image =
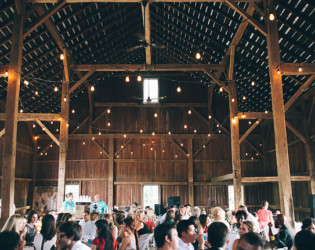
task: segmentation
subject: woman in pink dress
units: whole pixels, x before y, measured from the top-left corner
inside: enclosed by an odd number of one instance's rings
[[[273,224],[272,212],[269,209],[268,211],[269,203],[266,201],[265,200],[262,204],[262,208],[258,210],[258,221],[260,225],[261,230],[264,230],[266,228],[268,228],[268,223],[271,222]]]

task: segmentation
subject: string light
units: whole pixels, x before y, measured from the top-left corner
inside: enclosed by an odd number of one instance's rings
[[[171,132],[169,130],[168,134],[171,135]]]
[[[266,109],[265,111],[266,115],[268,112]]]
[[[233,98],[230,100],[233,102],[235,102],[235,99]]]
[[[246,96],[243,96],[242,99],[245,100],[246,100]]]
[[[275,19],[275,15],[272,13],[269,14],[269,19],[270,21],[274,21]]]
[[[38,95],[39,94],[38,91],[35,91],[35,95]]]
[[[212,136],[210,135],[212,134],[208,133],[208,137]]]
[[[188,114],[190,115],[192,113],[191,110],[188,110]]]
[[[123,137],[126,138],[127,136],[125,133]]]
[[[23,109],[22,110],[21,108],[20,113],[23,113]]]
[[[150,150],[153,151],[153,148],[151,146]]]
[[[251,86],[255,86],[255,82],[253,80],[251,83]]]
[[[250,121],[248,123],[250,126],[252,122]]]
[[[203,144],[203,148],[206,148],[205,144],[204,146]]]
[[[85,145],[85,142],[83,142],[83,145]]]
[[[121,149],[125,148],[123,147],[125,146],[121,145]]]
[[[74,108],[72,111],[73,115],[75,112]]]
[[[60,54],[60,60],[64,60],[64,54]]]
[[[158,114],[156,113],[154,113],[154,117],[157,118],[158,116]]]
[[[281,74],[281,73],[279,69],[277,71],[278,76],[279,75]]]
[[[177,87],[177,92],[180,93],[181,91],[181,87]]]
[[[137,77],[137,81],[140,82],[142,81],[142,78],[139,74]]]
[[[143,131],[144,130],[140,129],[140,133],[143,133]]]
[[[245,114],[243,112],[242,117],[243,118],[245,118]]]
[[[5,76],[8,76],[8,69],[6,68]]]
[[[100,130],[98,134],[101,135],[101,134]]]
[[[59,132],[59,129],[57,127],[56,132]]]
[[[127,76],[126,75],[125,82],[129,83],[130,82],[130,78],[131,77]]]
[[[66,96],[65,98],[64,96],[64,102],[68,101],[67,100]]]
[[[111,125],[110,121],[109,123],[108,121],[107,126],[110,127]]]
[[[300,65],[299,66],[298,71],[301,72],[302,72],[302,69]]]
[[[212,117],[210,114],[208,117],[209,121]]]
[[[155,134],[155,132],[152,132],[152,136],[156,135]]]
[[[165,149],[163,149],[162,152],[165,153]]]
[[[182,142],[180,145],[182,148],[184,146]]]
[[[57,92],[58,91],[58,87],[54,87],[54,91]]]
[[[95,88],[92,84],[91,89],[91,91],[94,92],[95,90]]]
[[[29,85],[29,81],[25,80],[24,79],[24,83],[27,87]]]
[[[236,117],[234,117],[233,116],[232,121],[233,124],[236,123]]]
[[[223,88],[221,86],[219,89],[219,92],[223,92]]]
[[[53,124],[53,121],[51,121],[50,124]]]
[[[185,129],[187,129],[187,125],[185,123],[184,128]]]
[[[195,128],[194,133],[197,133],[197,130]]]
[[[198,61],[199,60],[201,59],[201,55],[198,51],[195,55],[195,57]]]
[[[37,127],[35,126],[37,125],[33,124],[33,128]]]
[[[108,108],[107,111],[108,114],[112,113],[111,112],[110,108]]]
[[[35,138],[36,141],[38,138],[38,136],[33,137]]]

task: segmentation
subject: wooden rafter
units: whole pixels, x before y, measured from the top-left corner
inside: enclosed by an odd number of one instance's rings
[[[211,178],[211,182],[215,183],[216,182],[220,182],[228,180],[232,180],[233,178],[233,173],[228,174],[217,177]]]
[[[59,141],[49,130],[39,119],[35,119],[35,120],[42,128],[51,139],[59,146],[60,146],[60,142]]]
[[[51,140],[41,151],[37,153],[37,157],[39,157],[44,154],[44,153],[48,151],[49,147],[50,149],[53,141]]]
[[[126,148],[133,140],[133,138],[130,138],[127,142],[122,145],[124,146],[120,148],[120,149],[116,151],[115,156],[116,158],[118,156],[120,152]]]
[[[307,139],[296,129],[295,130],[294,126],[287,121],[286,120],[286,125],[288,129],[289,129],[305,144],[307,143]]]
[[[104,148],[101,144],[94,139],[91,139],[94,144],[109,158],[109,154]]]
[[[69,92],[70,94],[84,83],[84,81],[88,79],[95,71],[93,70],[91,70],[87,73],[77,82],[69,89]]]
[[[211,138],[207,139],[207,141],[195,151],[193,155],[194,157],[195,158],[204,148],[207,144],[210,144],[208,143],[214,139],[213,137],[209,137]]]
[[[89,117],[87,117],[76,127],[78,128],[76,128],[70,133],[73,134],[81,128],[81,126],[83,126],[89,119]]]
[[[150,11],[150,4],[148,3],[144,6],[142,5],[143,21],[143,22],[145,29],[144,28],[145,33],[145,37],[146,43],[150,45],[151,43],[151,30]],[[146,57],[146,63],[147,65],[151,65],[152,61],[152,55],[151,50],[152,52],[151,46],[147,46],[145,49]]]
[[[170,139],[170,142],[184,155],[187,159],[187,152],[179,145],[175,139]]]
[[[262,119],[261,118],[259,119],[245,132],[242,136],[239,141],[239,143],[242,143],[251,132],[261,123]]]
[[[315,64],[307,63],[299,63],[301,64],[295,63],[284,63],[280,65],[279,69],[281,74],[284,75],[306,75],[315,74]],[[301,68],[301,71],[298,69]]]
[[[60,119],[60,115],[58,114],[40,113],[18,113],[17,120],[20,121],[33,121],[36,119],[38,119],[42,121],[59,121]],[[5,116],[6,117],[5,113],[0,113],[0,120],[5,120]]]
[[[269,176],[265,177],[242,177],[242,183],[255,183],[262,182],[260,183],[269,182],[278,182],[279,180],[278,176]],[[304,182],[310,181],[310,176],[291,176],[291,181],[306,181]]]
[[[225,91],[229,93],[230,91],[229,87],[223,82],[219,80],[216,79],[215,75],[212,74],[209,70],[204,68],[203,71],[206,74],[217,84],[220,86],[222,86],[222,87]]]
[[[5,133],[5,128],[3,128],[0,132],[0,139]]]
[[[207,104],[203,103],[170,103],[150,104],[144,104],[146,105],[135,103],[134,101],[133,103],[129,102],[103,102],[105,103],[96,102],[95,104],[94,102],[94,107],[130,107],[149,108],[155,107],[162,108],[180,108],[195,107],[206,108],[207,106]]]

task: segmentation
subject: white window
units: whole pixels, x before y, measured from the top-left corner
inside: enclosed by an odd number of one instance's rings
[[[78,184],[66,184],[65,189],[65,194],[72,193],[73,193],[74,200],[75,202],[79,200],[80,192],[80,185]]]
[[[159,193],[159,186],[157,185],[144,185],[143,188],[143,207],[149,206],[154,209],[154,205],[156,204],[160,204]]]
[[[229,209],[233,211],[235,210],[234,195],[234,187],[233,185],[229,185],[228,187],[228,191],[229,205]],[[243,205],[244,203],[244,188],[242,184],[241,189],[241,201]]]
[[[159,101],[159,88],[158,79],[156,78],[145,78],[143,82],[143,103],[145,104],[154,103],[158,103]]]

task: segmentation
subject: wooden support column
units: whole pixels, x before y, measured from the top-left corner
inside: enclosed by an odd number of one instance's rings
[[[33,139],[33,147],[34,145],[32,160],[32,171],[31,169],[32,177],[32,181],[28,184],[30,185],[29,188],[28,203],[31,207],[31,209],[34,209],[35,203],[35,188],[37,173],[37,141],[34,137]]]
[[[68,132],[69,110],[69,97],[70,99],[69,90],[69,80],[68,61],[69,57],[66,49],[64,49],[64,79],[62,84],[61,105],[61,110],[60,131],[60,135],[59,140],[60,144],[59,153],[59,158],[58,181],[57,205],[58,212],[61,207],[64,199],[65,191],[65,185],[66,163],[68,143]]]
[[[194,206],[194,187],[193,164],[193,146],[192,139],[189,139],[188,142],[188,203]]]
[[[92,97],[93,99],[92,94],[90,88],[88,89],[89,99],[89,130],[88,130],[90,135],[91,134],[93,133],[93,102]]]
[[[6,111],[5,128],[3,154],[2,175],[3,177],[1,191],[2,202],[1,219],[1,225],[3,226],[6,221],[14,212],[15,175],[16,162],[17,130],[18,100],[19,98],[21,70],[23,41],[23,29],[25,5],[25,0],[16,0],[15,3],[16,7],[16,11],[13,22],[12,41],[10,57],[10,65],[8,73],[8,83],[7,92]]]
[[[235,212],[238,208],[242,203],[241,190],[241,170],[240,151],[239,128],[239,120],[237,117],[238,110],[237,105],[237,97],[236,84],[233,80],[234,67],[235,45],[231,45],[230,50],[229,78],[231,82],[230,86],[229,99],[230,116],[231,138],[232,165],[233,175],[234,196]]]
[[[109,156],[108,175],[108,193],[107,202],[109,207],[113,207],[114,205],[114,138],[110,138],[109,141]]]
[[[279,43],[277,21],[270,21],[269,18],[266,18],[267,26],[267,33],[268,59],[272,101],[273,115],[275,138],[276,154],[277,166],[279,181],[279,190],[281,210],[287,218],[287,224],[294,234],[295,230],[295,226],[294,223],[295,219],[290,176],[290,172],[288,152],[287,135],[286,130],[285,115],[283,98],[282,77],[276,72],[280,64],[280,60]],[[271,10],[274,14],[275,12],[273,8],[272,1],[268,2],[269,9],[266,9],[266,15],[264,16],[268,17]]]

